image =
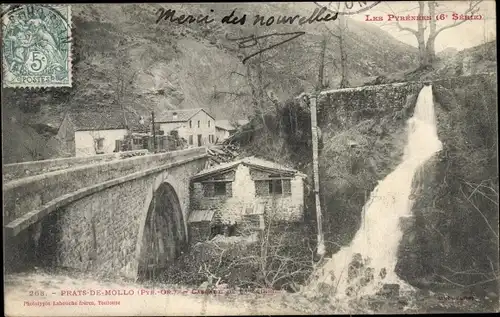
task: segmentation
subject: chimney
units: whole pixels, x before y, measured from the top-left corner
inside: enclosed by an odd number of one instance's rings
[[[178,119],[177,112],[173,112],[173,120],[177,120]]]

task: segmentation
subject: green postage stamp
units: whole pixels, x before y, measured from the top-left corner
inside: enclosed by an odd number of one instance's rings
[[[4,7],[2,17],[3,21],[2,40],[3,60],[3,87],[25,87],[29,88],[46,87],[72,87],[71,40],[71,10],[70,5],[60,4],[55,5],[35,4],[26,4],[22,5],[11,5]]]

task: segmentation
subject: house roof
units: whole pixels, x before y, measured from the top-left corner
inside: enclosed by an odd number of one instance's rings
[[[156,118],[155,117],[155,122],[161,123],[168,122],[183,122],[187,121],[192,117],[198,113],[198,112],[203,111],[213,119],[215,120],[215,118],[203,108],[195,108],[191,109],[186,109],[170,110],[165,112],[161,114]],[[173,116],[176,115],[176,117]]]
[[[254,167],[267,169],[279,172],[286,172],[295,174],[299,176],[306,177],[306,175],[294,169],[286,167],[277,163],[265,160],[259,158],[253,157],[248,157],[238,160],[230,162],[220,164],[207,169],[203,170],[194,176],[193,175],[193,179],[202,177],[234,168],[240,164],[242,164]]]
[[[228,120],[216,120],[215,123],[216,128],[223,129],[229,131],[236,130],[237,128],[238,127],[233,124],[234,121]],[[246,120],[238,120],[235,122],[239,125],[244,125],[248,123],[250,121]]]
[[[216,210],[194,210],[190,213],[189,217],[188,222],[193,223],[191,222],[196,222],[211,221],[213,218],[215,211]]]
[[[109,109],[106,111],[101,110],[97,111],[78,111],[67,114],[73,124],[76,131],[89,130],[101,130],[122,129],[126,128],[124,117],[121,109]],[[126,112],[125,114],[129,128],[135,131],[149,131],[148,125],[140,123],[140,115],[130,112]],[[146,122],[147,118],[144,118]]]

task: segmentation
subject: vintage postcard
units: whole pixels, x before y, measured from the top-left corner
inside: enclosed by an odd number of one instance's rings
[[[499,312],[499,216],[497,62],[495,1],[342,1],[322,2],[83,4],[2,4],[2,147],[5,316],[163,316]]]

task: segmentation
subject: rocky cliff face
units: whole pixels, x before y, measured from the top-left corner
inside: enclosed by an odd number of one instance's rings
[[[498,290],[498,203],[497,101],[496,74],[490,75],[477,75],[449,80],[438,81],[434,85],[434,96],[438,126],[439,137],[443,144],[443,150],[431,161],[426,164],[414,181],[414,191],[415,203],[413,208],[414,218],[407,231],[401,251],[400,271],[402,275],[415,284],[424,286],[432,283],[436,286],[467,289],[472,287],[477,297]]]
[[[322,132],[323,148],[320,153],[320,177],[325,215],[325,230],[328,234],[332,253],[338,249],[338,244],[347,244],[359,228],[362,208],[378,181],[383,179],[400,163],[406,141],[406,121],[412,114],[422,83],[407,83],[340,90],[325,93],[319,98],[318,107],[319,126]]]
[[[472,289],[476,297],[498,291],[498,190],[496,98],[497,94],[495,74],[462,77],[432,82],[439,137],[443,144],[443,150],[422,168],[414,180],[413,199],[413,218],[402,222],[406,231],[400,249],[398,274],[416,286],[423,287]],[[359,227],[362,208],[378,180],[382,180],[401,160],[402,151],[406,141],[406,121],[412,114],[421,83],[374,86],[365,89],[348,89],[325,94],[319,101],[319,114],[324,146],[320,154],[321,178],[325,223],[326,240],[334,241],[329,245],[333,251],[338,248],[334,243],[347,244]]]

